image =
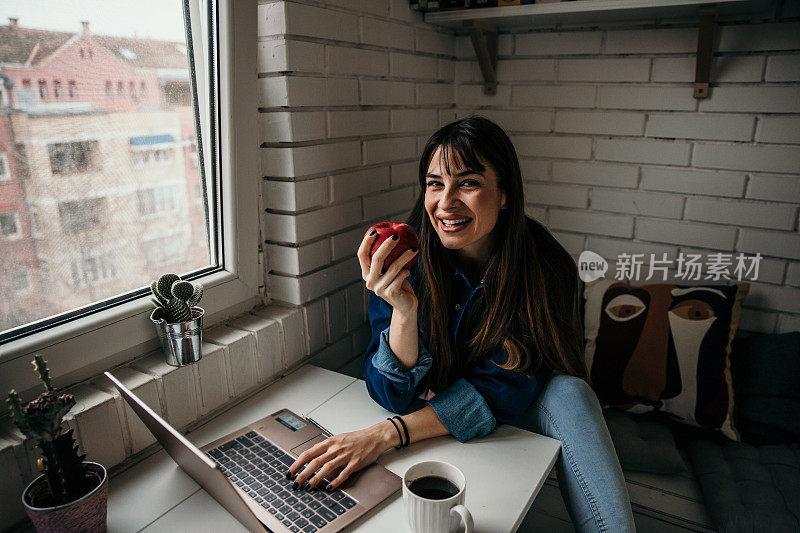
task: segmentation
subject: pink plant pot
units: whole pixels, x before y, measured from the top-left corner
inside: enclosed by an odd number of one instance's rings
[[[34,507],[33,502],[37,495],[48,489],[43,473],[27,486],[22,495],[22,501],[28,515],[39,533],[52,532],[105,532],[107,528],[108,477],[105,468],[97,463],[85,461],[91,475],[100,481],[94,489],[79,499],[63,505],[52,507]]]

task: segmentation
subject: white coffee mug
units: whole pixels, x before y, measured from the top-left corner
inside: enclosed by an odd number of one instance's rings
[[[460,523],[464,523],[464,533],[472,533],[473,527],[473,519],[469,511],[464,505],[465,498],[466,480],[462,472],[453,465],[438,461],[428,461],[415,464],[408,468],[403,477],[403,494],[408,516],[410,528],[413,533],[454,533],[458,531]],[[429,476],[433,476],[446,479],[458,490],[454,495],[443,499],[430,499],[414,493],[409,488],[412,482]]]

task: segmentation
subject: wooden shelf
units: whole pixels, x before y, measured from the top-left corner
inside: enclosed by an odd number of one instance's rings
[[[697,21],[699,8],[715,6],[718,21],[773,15],[776,0],[578,0],[565,2],[427,12],[424,17],[426,23],[460,29],[465,33],[463,21],[476,21],[502,29],[537,28],[552,26],[617,23],[642,21],[686,19]]]
[[[425,13],[425,22],[458,29],[469,33],[484,80],[484,94],[491,95],[497,94],[497,77],[496,72],[498,31],[506,29],[530,29],[553,26],[559,28],[586,25],[594,26],[604,24],[620,25],[647,22],[688,19],[692,22],[699,22],[694,89],[694,98],[708,98],[716,27],[720,20],[764,18],[774,18],[778,0],[577,0],[577,1],[431,12]]]

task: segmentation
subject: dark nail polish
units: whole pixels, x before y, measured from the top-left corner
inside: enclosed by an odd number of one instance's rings
[[[293,474],[292,473],[291,471],[287,470],[287,472],[285,474],[286,479],[291,479]]]
[[[417,249],[419,248],[415,247],[411,249],[413,253],[414,252],[416,252],[419,250]]]
[[[328,484],[326,488],[324,489],[328,492],[332,492],[333,491],[333,487],[332,484]]]
[[[392,240],[397,240],[399,239],[399,235],[397,234],[395,234],[391,236]]]
[[[299,485],[297,481],[295,481],[292,485],[292,490],[297,490],[299,487]]]
[[[308,490],[310,487],[310,483],[307,481],[300,487],[304,490]]]
[[[377,230],[373,228],[369,233],[368,235],[370,236],[374,235],[377,231]]]

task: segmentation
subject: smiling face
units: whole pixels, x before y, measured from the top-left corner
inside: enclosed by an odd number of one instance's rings
[[[490,254],[491,234],[496,224],[500,210],[506,206],[506,194],[498,188],[498,178],[494,170],[484,161],[480,160],[484,168],[466,168],[458,157],[452,158],[447,166],[444,153],[440,146],[434,154],[429,165],[425,181],[425,208],[431,223],[435,229],[443,245],[448,249],[458,251],[458,257],[483,264]],[[456,225],[446,225],[442,219],[448,222],[467,222]]]

